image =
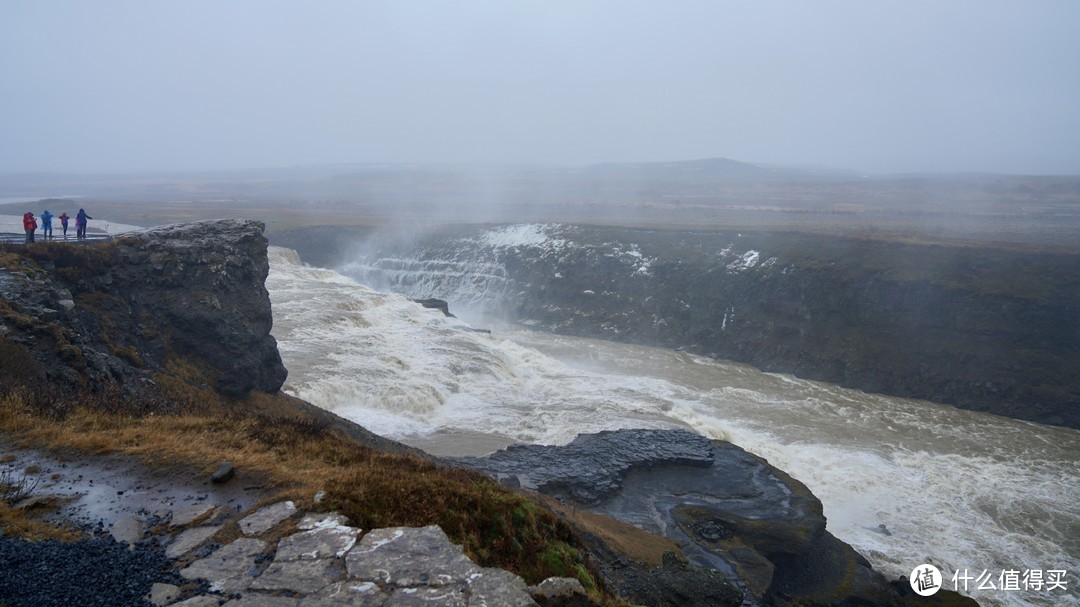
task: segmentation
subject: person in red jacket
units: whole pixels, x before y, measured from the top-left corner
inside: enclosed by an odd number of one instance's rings
[[[38,226],[36,219],[32,212],[26,212],[23,216],[23,224],[26,235],[26,244],[34,243],[35,241],[34,234]]]

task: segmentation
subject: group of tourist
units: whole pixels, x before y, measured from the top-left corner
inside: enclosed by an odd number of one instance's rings
[[[26,235],[26,244],[35,243],[35,232],[39,227],[37,219],[31,211],[23,214],[23,225]],[[86,239],[87,220],[93,219],[85,213],[85,209],[80,208],[75,218],[76,225],[77,239]],[[47,208],[41,215],[41,226],[43,238],[53,239],[52,221],[54,216]],[[55,217],[61,221],[64,238],[66,241],[70,217],[65,211]]]

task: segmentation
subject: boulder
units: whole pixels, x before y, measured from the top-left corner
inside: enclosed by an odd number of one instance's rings
[[[224,483],[233,478],[235,474],[235,469],[232,463],[227,461],[222,461],[212,474],[210,478],[211,482],[217,484]]]
[[[576,578],[554,577],[545,579],[535,586],[530,586],[528,590],[533,599],[542,607],[593,607],[594,603],[589,598],[582,584]]]
[[[847,602],[884,606],[895,598],[895,591],[860,555],[828,532],[820,501],[802,483],[731,443],[710,440],[686,430],[621,430],[579,436],[567,446],[516,445],[482,458],[456,458],[455,463],[483,471],[493,477],[514,478],[521,487],[555,497],[562,505],[612,517],[674,541],[683,554],[665,553],[659,567],[619,554],[610,540],[584,530],[605,581],[629,599],[647,604],[711,605],[739,605],[744,591],[759,603],[778,597],[797,602],[828,604]]]
[[[413,299],[414,302],[417,303],[426,308],[440,310],[446,317],[457,318],[449,312],[448,302],[444,300],[432,298],[428,298],[426,299]]]

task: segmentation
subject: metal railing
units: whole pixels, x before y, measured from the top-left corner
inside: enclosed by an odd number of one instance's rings
[[[66,238],[61,234],[54,234],[52,238],[44,238],[39,230],[35,235],[35,240],[34,245],[47,245],[53,243],[77,243],[91,241],[103,241],[111,239],[115,236],[104,232],[94,231],[88,231],[84,239],[77,239],[74,231],[70,230]],[[25,232],[21,233],[9,232],[0,232],[0,243],[11,244],[24,244],[26,239]]]

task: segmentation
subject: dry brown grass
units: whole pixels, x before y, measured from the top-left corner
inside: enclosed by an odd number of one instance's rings
[[[24,446],[66,452],[74,451],[89,455],[120,453],[135,456],[149,466],[178,466],[195,468],[206,474],[222,459],[231,461],[250,478],[279,493],[281,497],[303,501],[323,486],[328,478],[339,472],[332,468],[334,459],[321,456],[347,447],[345,439],[331,433],[308,440],[291,437],[289,428],[309,428],[308,422],[257,415],[147,415],[107,412],[91,406],[74,406],[61,402],[43,408],[42,399],[27,391],[13,391],[0,398],[0,430]],[[37,522],[25,512],[8,508],[0,517],[0,525],[6,532],[33,539],[41,538],[46,524]]]
[[[60,278],[69,283],[74,283],[86,277],[105,274],[115,266],[115,255],[120,239],[87,246],[83,243],[51,242],[46,246],[21,246],[16,250],[12,249],[12,245],[0,245],[0,266],[23,271],[33,276],[41,272],[42,265],[51,264],[50,274]]]
[[[7,534],[23,538],[32,541],[52,540],[67,541],[75,541],[81,538],[82,533],[75,529],[43,521],[33,516],[33,510],[16,508],[0,500],[0,528]]]
[[[297,418],[272,418],[260,415],[125,415],[77,405],[54,420],[50,414],[61,411],[60,407],[47,411],[34,410],[39,406],[23,393],[11,393],[0,402],[0,429],[27,445],[54,450],[74,450],[88,454],[121,453],[136,456],[149,465],[188,465],[210,472],[220,460],[227,459],[240,468],[259,471],[271,480],[272,485],[288,491],[290,497],[309,496],[319,489],[325,480],[338,472],[333,466],[341,459],[335,454],[345,451],[355,452],[364,449],[333,433],[311,432],[311,422]]]
[[[120,453],[134,456],[151,467],[193,467],[208,475],[220,460],[229,460],[250,479],[275,493],[274,499],[293,499],[301,508],[338,510],[360,527],[439,525],[481,565],[507,568],[534,584],[549,576],[575,576],[603,602],[615,601],[599,585],[571,528],[551,511],[475,472],[446,467],[414,454],[380,451],[354,441],[321,420],[297,413],[286,396],[261,394],[231,405],[227,410],[213,404],[172,415],[131,413],[145,408],[130,404],[106,410],[94,405],[44,407],[40,399],[27,398],[25,392],[15,390],[0,398],[0,431],[29,447],[93,454]],[[35,538],[43,533],[30,516],[15,514],[11,520],[0,519],[0,525],[8,532]],[[316,506],[311,499],[320,489],[328,492],[325,500]]]

